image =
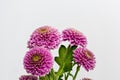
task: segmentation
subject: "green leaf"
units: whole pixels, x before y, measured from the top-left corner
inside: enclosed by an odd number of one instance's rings
[[[72,66],[73,62],[72,64],[73,58],[72,54],[73,56],[73,50],[77,48],[77,46],[70,46],[70,44],[67,48],[63,45],[61,45],[59,49],[59,55],[60,56],[56,57],[55,58],[56,63],[60,66],[60,69],[62,68],[63,70],[61,74],[65,72],[71,71],[72,70]],[[60,71],[60,70],[59,70],[59,71]]]
[[[66,72],[72,70],[72,63],[70,62],[68,63],[66,63],[64,68],[64,72]]]
[[[66,58],[65,59],[65,63],[64,72],[66,72],[72,70],[72,66],[73,56],[72,57],[73,53],[73,50],[77,48],[77,46],[68,46],[67,51]]]
[[[60,57],[55,57],[55,60],[56,62],[59,66],[62,65],[62,61],[63,62]]]
[[[76,49],[78,47],[76,46],[72,46],[71,49],[72,50]]]
[[[61,47],[59,49],[59,55],[61,59],[65,57],[66,49],[67,48],[63,45],[61,45]]]

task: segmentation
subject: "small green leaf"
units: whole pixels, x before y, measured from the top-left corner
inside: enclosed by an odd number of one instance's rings
[[[78,46],[73,46],[72,45],[71,50],[75,50],[77,47]]]
[[[60,57],[55,57],[55,60],[56,62],[59,66],[62,65],[62,61],[61,61]]]
[[[65,72],[72,70],[72,64],[73,63],[69,62],[65,64],[64,71]]]
[[[71,71],[72,69],[72,65],[73,55],[72,57],[73,53],[73,50],[77,48],[77,46],[68,46],[67,51],[66,58],[65,59],[65,63],[64,72]]]
[[[61,45],[59,49],[59,54],[60,58],[64,58],[65,56],[66,51],[66,47],[63,45]]]

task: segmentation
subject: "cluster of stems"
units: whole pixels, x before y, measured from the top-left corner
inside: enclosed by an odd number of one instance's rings
[[[71,75],[72,79],[72,80],[76,80],[77,75],[80,70],[80,66],[77,66],[76,69],[75,74],[74,72],[74,76],[71,72],[72,71],[66,72],[64,74],[63,68],[59,68],[58,72],[56,72],[52,69],[50,73],[47,75],[43,77],[40,77],[39,75],[38,80],[68,80],[68,79]],[[61,75],[65,77],[62,77],[65,79],[60,79]],[[73,67],[75,65],[74,63]]]

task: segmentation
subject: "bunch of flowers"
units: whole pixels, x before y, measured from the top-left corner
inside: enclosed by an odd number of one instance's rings
[[[85,35],[79,31],[73,28],[66,29],[61,32],[63,33],[61,33],[56,29],[50,26],[42,26],[37,29],[32,33],[28,42],[27,46],[29,50],[26,53],[23,60],[24,69],[27,70],[25,71],[31,75],[23,75],[18,79],[21,80],[68,80],[70,76],[74,80],[76,80],[77,75],[80,70],[80,67],[82,67],[87,71],[93,70],[95,66],[95,62],[96,63],[94,54],[89,50],[86,48],[87,44],[87,39]],[[54,57],[52,55],[51,50],[58,48],[59,44],[60,46],[58,52],[58,56]],[[54,70],[53,65],[54,61],[59,65],[59,69],[58,70]],[[69,43],[69,45],[67,47],[61,43],[64,41],[68,41]],[[73,75],[71,72],[73,69],[73,67],[76,67],[76,71]],[[92,79],[86,78],[81,79],[84,80],[90,80]],[[76,65],[78,66],[75,66]]]

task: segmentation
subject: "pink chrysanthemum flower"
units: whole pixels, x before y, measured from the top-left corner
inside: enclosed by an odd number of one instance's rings
[[[31,36],[30,40],[28,42],[28,48],[32,48],[36,46],[42,47],[40,46],[42,46],[49,49],[53,49],[57,47],[60,43],[60,34],[57,29],[53,28],[49,26],[43,26],[35,30]]]
[[[37,76],[29,75],[23,75],[18,79],[21,80],[38,80]]]
[[[33,47],[35,48],[30,49],[26,54],[24,58],[24,68],[26,69],[27,73],[31,73],[31,74],[40,76],[44,76],[49,73],[53,65],[53,58],[51,54],[47,49],[38,47]]]
[[[80,32],[77,30],[73,28],[71,28],[64,30],[62,33],[62,35],[63,41],[67,41],[66,40],[70,41],[71,45],[75,45],[76,46],[81,45],[79,46],[85,47],[87,44],[87,40],[85,36]]]
[[[88,78],[84,78],[81,80],[93,80],[89,78]]]
[[[95,60],[94,54],[92,52],[85,48],[78,48],[74,50],[73,57],[74,61],[80,66],[83,66],[87,71],[92,70],[94,69],[96,61]]]

